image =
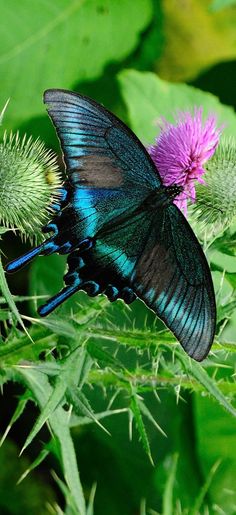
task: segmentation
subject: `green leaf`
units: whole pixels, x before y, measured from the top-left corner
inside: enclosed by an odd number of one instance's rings
[[[208,375],[208,374],[201,364],[193,360],[189,360],[191,359],[181,351],[176,351],[176,355],[181,362],[185,369],[188,374],[196,379],[199,383],[203,385],[206,391],[222,406],[232,415],[236,418],[236,410],[230,403],[224,395],[219,389],[214,379]]]
[[[115,2],[111,0],[58,0],[52,4],[51,0],[39,0],[36,4],[28,0],[21,2],[11,0],[7,3],[1,0],[1,17],[4,22],[4,26],[11,29],[2,31],[1,40],[0,70],[1,76],[0,106],[4,104],[9,95],[12,99],[8,110],[7,125],[13,128],[31,118],[45,114],[45,109],[41,101],[43,91],[48,88],[72,88],[81,81],[94,79],[101,75],[106,64],[124,59],[135,48],[139,41],[140,34],[150,21],[152,12],[151,0],[143,0]],[[117,21],[119,19],[119,29],[115,29]]]
[[[53,389],[51,394],[43,408],[33,427],[28,436],[23,447],[22,446],[21,455],[24,451],[30,445],[32,441],[46,422],[48,421],[49,417],[53,415],[54,412],[61,402],[64,397],[67,386],[63,379],[63,375],[62,373],[56,383],[55,388]],[[32,367],[27,367],[30,368]]]
[[[16,319],[24,330],[27,335],[32,342],[32,339],[27,330],[23,322],[20,314],[13,299],[6,280],[4,270],[3,270],[1,258],[0,259],[0,290],[11,310]]]
[[[73,442],[70,434],[68,414],[61,406],[57,406],[54,412],[49,415],[49,423],[55,437],[59,440],[60,446],[62,464],[67,484],[74,503],[76,507],[78,515],[86,515],[85,501],[79,475],[75,452]],[[27,367],[29,368],[19,368],[18,373],[24,380],[27,386],[31,390],[36,401],[43,413],[44,408],[53,394],[53,390],[46,375],[34,369]]]
[[[47,402],[42,410],[31,431],[26,440],[21,452],[21,454],[32,441],[38,433],[42,427],[47,421],[64,399],[65,393],[69,385],[78,383],[78,375],[80,372],[77,365],[81,357],[85,351],[83,349],[79,348],[74,351],[65,359],[56,379],[55,385],[50,396],[49,397]],[[33,368],[29,366],[28,369]]]
[[[17,484],[18,479],[29,465],[29,458],[25,457],[19,458],[19,448],[15,442],[9,438],[5,442],[0,451],[1,472],[0,475],[0,513],[10,515],[27,515],[32,514],[49,515],[48,506],[53,506],[57,501],[57,496],[50,483],[49,476],[35,472],[31,474],[22,482]],[[23,424],[25,429],[26,418]],[[15,434],[19,434],[19,428]]]
[[[4,115],[5,114],[9,101],[9,99],[8,99],[5,104],[0,113],[0,124],[1,126],[3,121]],[[3,232],[5,232],[8,230],[5,228],[1,228],[0,229],[0,234],[2,234],[2,229],[3,229]]]
[[[87,344],[87,349],[92,358],[97,360],[103,364],[103,366],[114,366],[114,367],[119,369],[123,369],[124,367],[120,361],[105,350],[98,344],[94,338],[90,338]]]
[[[10,231],[12,229],[5,227],[0,227],[0,237],[2,234],[6,234],[5,233]]]
[[[209,8],[209,2],[205,0],[188,0],[187,4],[181,8],[178,0],[162,0],[162,5],[164,22],[165,42],[165,46],[161,57],[158,61],[155,68],[161,77],[173,82],[182,81],[189,81],[196,77],[202,71],[208,69],[215,64],[224,61],[234,60],[236,55],[235,38],[236,13],[234,8],[218,12],[213,12]]]
[[[194,395],[193,407],[195,431],[195,452],[197,452],[199,462],[201,465],[201,470],[204,483],[209,479],[209,472],[220,460],[220,465],[215,474],[213,480],[209,486],[209,497],[218,506],[223,509],[218,511],[234,515],[236,502],[235,474],[236,466],[236,440],[235,421],[228,413],[224,411],[214,402],[210,398],[197,395]]]
[[[135,421],[136,425],[144,450],[148,456],[150,461],[152,465],[154,465],[153,460],[151,454],[150,446],[148,438],[143,420],[137,396],[134,392],[131,398],[130,404],[130,408],[134,416]]]
[[[163,497],[163,515],[172,515],[174,510],[173,501],[174,481],[175,483],[177,465],[178,461],[178,454],[175,454],[172,459],[172,461],[165,487]]]
[[[222,267],[212,262],[211,265],[211,270],[213,271],[217,271],[223,273],[225,277],[232,287],[234,289],[236,289],[236,272],[229,272],[225,271]]]
[[[140,410],[143,414],[143,415],[147,417],[150,421],[163,436],[167,437],[166,433],[163,430],[160,426],[156,421],[149,410],[146,405],[142,400],[138,398],[137,401],[139,405]]]
[[[0,445],[1,447],[6,438],[13,425],[19,418],[22,414],[24,410],[29,399],[31,399],[31,394],[30,396],[29,392],[27,392],[23,394],[19,400],[15,410],[7,427],[4,433],[1,438],[0,443]]]
[[[94,421],[89,415],[89,417],[83,416],[78,416],[72,413],[72,415],[70,423],[70,427],[75,427],[79,425],[79,426],[88,425],[95,422]],[[126,408],[119,408],[121,409],[107,410],[103,412],[96,413],[96,419],[98,420],[123,413],[127,413],[128,409]]]
[[[231,300],[225,304],[218,307],[217,314],[217,323],[220,324],[218,323],[222,322],[227,319],[229,320],[232,316],[236,308],[236,300]]]
[[[58,315],[52,314],[54,315],[52,315],[46,319],[40,319],[42,318],[34,319],[27,317],[27,318],[42,327],[44,327],[48,329],[53,333],[56,335],[65,336],[63,337],[74,339],[78,336],[78,331],[77,333],[75,326],[74,328],[73,320],[68,320],[64,319]]]
[[[212,4],[210,5],[210,9],[215,12],[228,7],[235,6],[236,4],[236,0],[213,0]]]
[[[76,414],[81,414],[81,412],[84,416],[89,418],[95,423],[109,435],[110,434],[107,430],[99,421],[93,411],[91,406],[90,405],[88,400],[83,393],[79,388],[73,388],[71,387],[67,389],[66,398],[67,399],[69,403],[71,403]]]
[[[97,487],[96,483],[92,486],[89,498],[89,502],[88,504],[87,511],[86,515],[94,515],[94,502],[96,491],[96,487]]]
[[[55,481],[59,487],[66,501],[66,510],[65,512],[59,511],[59,515],[77,515],[77,510],[76,504],[72,494],[66,484],[54,473],[53,472],[53,476]],[[78,515],[80,515],[80,511],[79,513]]]
[[[48,455],[49,453],[49,451],[45,449],[42,449],[37,457],[30,465],[20,477],[17,484],[18,484],[24,480],[31,471],[32,471],[41,464]]]
[[[219,124],[224,123],[228,126],[224,130],[224,134],[236,135],[236,116],[232,108],[224,105],[220,104],[218,98],[211,94],[185,84],[175,84],[162,80],[157,76],[149,72],[142,73],[134,70],[125,70],[118,75],[122,94],[128,109],[130,123],[133,130],[145,145],[152,143],[159,132],[157,125],[157,120],[163,117],[172,122],[176,112],[183,110],[191,110],[195,106],[203,106],[205,115],[215,112],[218,118]]]
[[[208,491],[214,476],[219,466],[220,462],[221,461],[217,461],[213,466],[210,471],[204,484],[200,490],[200,491],[195,501],[193,506],[190,510],[190,511],[189,515],[198,515],[203,502],[206,495]]]
[[[211,249],[216,249],[224,254],[231,256],[236,256],[236,233],[232,234],[228,231],[224,231],[226,232],[220,237],[215,240],[211,246]]]

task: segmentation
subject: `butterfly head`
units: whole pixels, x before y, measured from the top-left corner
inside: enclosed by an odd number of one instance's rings
[[[173,184],[173,185],[165,187],[165,191],[167,194],[169,198],[174,200],[179,194],[183,192],[184,188],[183,186],[175,184]]]

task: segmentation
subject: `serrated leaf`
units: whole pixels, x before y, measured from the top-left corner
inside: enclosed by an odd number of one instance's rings
[[[22,449],[21,453],[27,448],[43,426],[54,412],[58,406],[62,403],[67,389],[72,383],[77,384],[78,380],[78,370],[77,363],[85,349],[78,348],[73,352],[65,359],[63,364],[57,376],[54,387],[50,396],[48,400],[35,423],[30,433],[27,438],[25,443]]]
[[[71,403],[76,414],[81,413],[85,416],[89,418],[108,434],[110,434],[107,430],[99,421],[93,411],[91,406],[90,405],[88,400],[83,393],[79,388],[73,388],[71,387],[67,389],[66,397],[69,403]]]
[[[34,323],[46,328],[57,335],[63,336],[68,338],[74,339],[78,336],[78,332],[74,326],[73,321],[69,321],[60,317],[60,315],[55,316],[55,315],[52,316],[46,319],[40,319],[42,318],[34,319],[28,317],[29,320],[34,321]]]
[[[52,392],[48,400],[36,421],[25,442],[24,446],[22,448],[21,455],[25,450],[31,443],[45,423],[46,423],[50,416],[52,416],[54,412],[61,402],[64,397],[67,385],[63,380],[62,374],[60,376],[56,383],[55,387]]]
[[[150,0],[143,0],[115,2],[111,0],[58,0],[52,4],[51,0],[38,0],[36,4],[28,0],[21,2],[14,0],[5,1],[1,0],[1,17],[4,22],[4,26],[12,29],[2,31],[1,40],[0,70],[1,76],[0,106],[4,104],[6,97],[10,96],[12,100],[8,110],[7,125],[12,128],[17,127],[28,119],[46,114],[41,100],[43,91],[48,88],[72,88],[81,81],[94,79],[100,76],[106,64],[124,59],[135,47],[138,43],[140,35],[151,19],[152,7]],[[119,30],[113,29],[119,19]]]
[[[83,416],[79,416],[72,414],[72,416],[70,422],[70,427],[79,426],[90,424],[94,422],[90,417]],[[103,412],[96,413],[96,419],[99,420],[110,416],[115,415],[122,413],[127,413],[127,408],[122,408],[118,409],[112,410],[107,410]]]
[[[76,507],[75,513],[79,515],[85,515],[86,513],[85,501],[84,497],[77,464],[73,442],[70,435],[68,415],[62,407],[58,406],[48,419],[54,435],[58,440],[60,445],[61,459],[66,481],[69,489],[70,494]],[[53,390],[46,375],[39,372],[35,369],[25,368],[20,368],[18,372],[32,392],[34,397],[42,411],[47,404],[50,397],[51,397]]]
[[[214,379],[208,375],[208,374],[201,364],[191,359],[187,356],[185,356],[183,352],[176,351],[176,355],[184,367],[185,371],[191,376],[195,378],[200,384],[204,386],[205,390],[222,406],[232,415],[236,418],[236,410],[230,403],[218,387]]]
[[[137,399],[137,401],[139,405],[141,413],[147,417],[150,421],[163,436],[167,437],[166,433],[163,430],[156,421],[149,410],[146,405],[141,399]]]
[[[92,358],[97,360],[106,366],[114,366],[115,368],[122,369],[124,368],[123,364],[120,361],[105,350],[98,344],[94,338],[90,338],[90,340],[88,341],[86,346],[88,351]]]
[[[22,395],[18,402],[15,410],[7,427],[1,438],[0,442],[0,446],[2,445],[6,438],[13,425],[19,418],[22,414],[24,410],[29,399],[31,399],[31,395],[27,391],[26,393]]]
[[[17,484],[18,484],[24,480],[30,472],[31,472],[42,463],[49,453],[49,451],[45,449],[42,449],[37,457],[30,465],[21,476],[18,481]]]
[[[87,351],[87,349],[85,346],[81,348],[80,355],[80,359],[78,360],[76,376],[77,376],[76,383],[80,388],[81,389],[85,382],[86,382],[93,363],[93,361],[91,357]]]
[[[133,393],[133,394],[130,401],[130,408],[133,414],[137,429],[143,446],[144,450],[148,456],[151,463],[153,466],[153,460],[151,454],[150,446],[148,438],[145,427],[140,409],[139,404],[137,397],[135,393]]]
[[[236,116],[232,108],[221,104],[216,96],[185,84],[173,84],[161,79],[153,73],[147,72],[144,73],[133,70],[126,70],[120,73],[118,77],[123,97],[128,109],[129,118],[132,129],[145,145],[153,143],[160,130],[157,125],[157,120],[163,117],[173,122],[173,118],[178,111],[192,110],[194,106],[203,107],[203,111],[205,115],[214,112],[217,116],[219,124],[226,124],[224,131],[225,135],[236,136]]]
[[[27,335],[32,342],[32,339],[27,330],[24,324],[20,314],[17,308],[10,291],[6,280],[4,271],[2,266],[1,257],[0,260],[0,290],[11,310],[16,319],[24,330]]]

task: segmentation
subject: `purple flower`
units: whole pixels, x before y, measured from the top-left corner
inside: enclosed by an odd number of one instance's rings
[[[176,124],[171,124],[163,119],[161,123],[161,131],[159,135],[156,139],[156,143],[148,148],[149,153],[160,175],[165,186],[169,186],[175,184],[183,186],[183,192],[176,197],[175,204],[187,214],[187,199],[190,198],[194,203],[196,195],[194,181],[205,183],[202,177],[205,171],[203,167],[204,163],[213,155],[218,144],[220,135],[222,129],[216,128],[216,117],[212,114],[203,123],[202,116],[202,108],[195,108],[193,116],[188,112],[180,113],[176,119]]]

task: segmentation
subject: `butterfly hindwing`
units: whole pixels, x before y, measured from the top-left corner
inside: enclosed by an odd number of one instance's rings
[[[158,315],[173,332],[188,354],[200,362],[208,353],[214,336],[216,311],[213,286],[209,269],[206,259],[199,243],[185,218],[176,206],[172,205],[156,212],[149,209],[144,209],[117,223],[116,227],[104,228],[98,233],[96,244],[88,254],[86,277],[99,282],[105,281],[110,282],[118,288],[130,287],[140,299]]]
[[[174,204],[165,209],[161,225],[154,223],[146,245],[136,265],[132,280],[132,285],[136,293],[165,323],[175,335],[189,355],[200,362],[208,353],[213,340],[215,329],[216,312],[214,292],[210,271],[202,249],[194,234],[185,218]]]

